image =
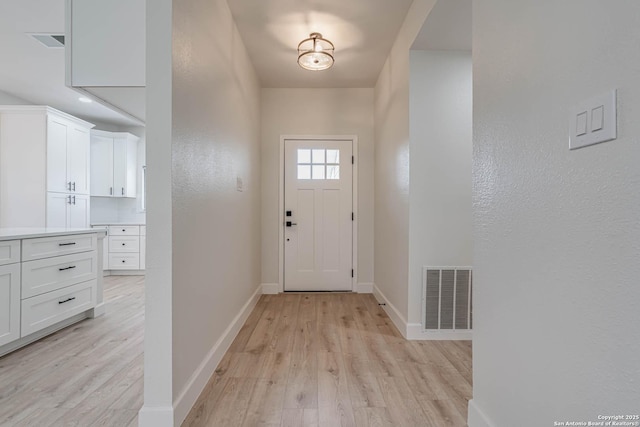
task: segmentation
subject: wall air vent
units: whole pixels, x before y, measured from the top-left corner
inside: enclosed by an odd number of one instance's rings
[[[451,332],[462,331],[469,332],[472,328],[472,267],[428,267],[424,266],[423,271],[423,307],[422,325],[424,331],[446,331]]]
[[[49,48],[64,48],[65,42],[65,36],[60,34],[31,33],[27,34],[32,37],[39,42],[45,46]]]

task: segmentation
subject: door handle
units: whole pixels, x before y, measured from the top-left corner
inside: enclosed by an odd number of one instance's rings
[[[75,193],[76,189],[76,182],[73,182],[73,190]]]
[[[76,205],[76,196],[75,195],[71,196],[73,197],[73,205]]]
[[[113,195],[113,187],[110,187],[110,195]]]
[[[286,221],[286,227],[289,227],[297,225],[297,223],[294,223],[290,221]]]
[[[121,195],[123,195],[124,197],[125,192],[124,191],[124,187],[122,187],[121,191]]]

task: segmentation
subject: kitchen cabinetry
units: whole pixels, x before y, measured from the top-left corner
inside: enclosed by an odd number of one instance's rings
[[[105,240],[105,249],[104,270],[108,270],[113,274],[144,274],[146,250],[146,226],[133,224],[106,224],[93,224],[92,226],[96,228],[107,228],[107,237]]]
[[[87,227],[89,223],[90,143],[90,131],[92,124],[46,106],[0,106],[0,195],[0,227]]]
[[[13,241],[0,241],[0,346],[17,339],[20,337],[20,246],[20,240]]]
[[[81,229],[76,229],[65,232],[51,232],[46,229],[15,229],[16,235],[12,235],[12,229],[2,229],[0,233],[0,356],[36,340],[56,330],[87,317],[94,317],[100,314],[97,307],[103,305],[102,296],[102,270],[97,258],[101,255],[98,246],[101,242],[104,231]],[[7,240],[6,232],[15,240]]]
[[[123,132],[111,132],[96,130],[91,130],[91,196],[108,197],[136,197],[137,155],[137,145],[139,138],[129,133]]]

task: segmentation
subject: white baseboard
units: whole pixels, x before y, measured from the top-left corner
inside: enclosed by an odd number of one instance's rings
[[[106,307],[104,302],[98,304],[91,310],[90,311],[89,317],[91,318],[95,318],[104,315],[106,312]]]
[[[181,425],[198,398],[214,372],[217,366],[235,338],[258,301],[264,287],[260,284],[255,291],[226,329],[220,338],[211,349],[196,371],[195,371],[180,394],[174,402],[174,417],[175,425]]]
[[[280,284],[278,283],[263,283],[261,284],[262,290],[262,294],[276,294],[280,293]]]
[[[480,409],[475,403],[474,399],[471,399],[468,404],[468,419],[467,421],[468,427],[494,427],[495,425],[489,421],[487,417]]]
[[[387,298],[375,284],[373,286],[373,292],[374,296],[378,302],[383,304],[385,304],[381,306],[390,318],[398,330],[403,336],[403,337],[407,338],[407,322],[401,314],[390,302]]]
[[[146,275],[146,274],[145,270],[104,270],[105,274],[103,275],[108,276],[142,276]]]
[[[472,331],[424,331],[422,328],[422,324],[416,323],[411,323],[407,325],[407,339],[412,340],[472,340]]]
[[[359,293],[368,294],[372,294],[373,292],[374,284],[372,283],[357,283],[356,288],[356,292]]]
[[[173,427],[174,411],[172,407],[151,407],[143,406],[138,413],[138,427]]]

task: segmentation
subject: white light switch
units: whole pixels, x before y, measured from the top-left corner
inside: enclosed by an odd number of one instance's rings
[[[591,110],[591,132],[599,131],[603,129],[604,110],[604,106],[601,105]]]
[[[584,102],[574,108],[570,116],[570,150],[616,139],[617,133],[616,89],[602,95],[595,97]]]
[[[580,112],[577,116],[576,123],[576,131],[575,136],[579,136],[583,135],[587,133],[587,112],[585,111],[581,113]]]
[[[238,192],[243,192],[244,190],[244,186],[242,178],[238,176],[237,179],[237,183],[236,188]]]

